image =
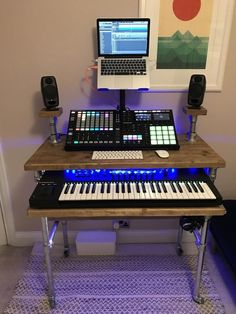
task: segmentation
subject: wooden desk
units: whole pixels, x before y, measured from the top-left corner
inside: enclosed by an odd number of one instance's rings
[[[169,151],[170,157],[167,159],[159,159],[153,150],[142,151],[144,158],[130,162],[130,160],[92,160],[92,151],[64,151],[65,141],[65,137],[62,137],[61,143],[55,145],[51,144],[49,140],[46,140],[27,161],[24,166],[24,170],[31,170],[35,171],[46,170],[80,169],[93,169],[120,168],[118,169],[133,168],[189,168],[193,167],[198,168],[209,168],[213,169],[225,167],[225,161],[205,142],[199,137],[197,137],[195,142],[188,142],[186,135],[178,136],[180,147],[179,151]]]
[[[65,138],[62,138],[62,142],[56,145],[51,144],[49,139],[44,142],[29,159],[25,164],[24,169],[28,171],[35,171],[37,177],[42,170],[90,169],[122,169],[133,168],[133,169],[144,168],[210,168],[210,176],[213,182],[216,176],[217,169],[225,167],[225,161],[206,143],[201,138],[197,136],[194,142],[187,141],[187,137],[183,135],[179,137],[180,150],[176,151],[169,151],[170,155],[168,159],[159,159],[153,150],[143,151],[143,160],[92,160],[92,151],[73,151],[67,152],[64,150]],[[199,293],[199,290],[204,257],[209,220],[211,216],[218,216],[226,214],[223,206],[217,206],[213,207],[167,208],[87,208],[78,210],[73,208],[61,209],[42,209],[28,208],[28,217],[41,217],[45,259],[47,267],[49,294],[49,302],[52,309],[55,305],[55,297],[53,279],[50,256],[50,249],[60,220],[62,220],[63,233],[65,246],[68,250],[67,226],[66,221],[70,218],[74,218],[78,219],[83,218],[100,218],[111,219],[115,217],[135,217],[144,218],[151,217],[204,216],[204,223],[201,229],[201,234],[196,231],[196,244],[198,248],[198,263],[193,298],[197,302],[202,304],[203,300]],[[181,245],[182,233],[182,229],[180,226],[177,243],[177,251],[180,255],[182,251]],[[50,232],[48,226],[48,218],[56,218],[54,224]]]

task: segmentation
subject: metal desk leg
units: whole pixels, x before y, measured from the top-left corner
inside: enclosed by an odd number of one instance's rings
[[[48,298],[51,309],[55,307],[55,297],[54,284],[52,271],[50,253],[50,249],[51,245],[49,236],[48,221],[47,217],[43,217],[41,218],[42,230],[43,238],[44,252],[46,267],[48,282]]]
[[[67,257],[68,257],[70,252],[69,253],[69,248],[68,233],[67,222],[66,220],[61,222],[62,224],[63,237],[64,243],[64,256]]]
[[[209,175],[212,182],[214,182],[216,180],[217,172],[217,168],[211,168],[210,171],[210,175]]]
[[[197,133],[196,132],[197,116],[193,115],[189,118],[191,119],[191,123],[190,136],[189,140],[192,142],[194,142],[196,138]]]
[[[183,254],[183,251],[181,243],[182,242],[183,230],[183,229],[180,225],[178,231],[177,245],[176,249],[177,253],[178,256],[179,254],[179,256]]]
[[[201,279],[202,271],[203,267],[204,257],[206,246],[207,233],[209,221],[210,217],[204,217],[204,223],[201,229],[201,240],[198,249],[198,258],[197,271],[195,281],[194,289],[193,293],[193,297],[194,301],[201,304],[204,303],[204,299],[200,296],[200,291],[199,293]]]

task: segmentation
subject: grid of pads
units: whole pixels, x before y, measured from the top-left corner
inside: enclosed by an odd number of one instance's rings
[[[176,143],[176,138],[175,134],[174,127],[170,125],[171,126],[150,126],[150,135],[151,145],[175,145]]]

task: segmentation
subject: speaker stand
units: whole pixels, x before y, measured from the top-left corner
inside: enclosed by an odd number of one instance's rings
[[[52,144],[57,144],[61,142],[60,134],[57,131],[57,117],[59,117],[62,113],[63,111],[61,107],[57,107],[59,108],[52,110],[48,110],[45,108],[44,108],[39,112],[39,116],[45,118],[49,118],[50,132],[50,140]]]
[[[201,106],[198,108],[188,107],[184,107],[183,109],[184,113],[185,113],[189,116],[190,122],[190,130],[188,134],[188,137],[189,141],[194,142],[196,138],[197,132],[196,134],[196,129],[197,119],[199,115],[205,115],[207,114],[207,110],[203,107]]]

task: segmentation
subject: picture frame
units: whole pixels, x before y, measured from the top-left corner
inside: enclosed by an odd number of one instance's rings
[[[222,90],[223,80],[231,28],[234,5],[234,0],[213,0],[211,19],[209,22],[209,31],[207,53],[205,68],[180,68],[176,69],[172,68],[158,68],[157,57],[158,59],[158,30],[161,1],[167,1],[165,0],[139,0],[139,17],[148,17],[151,19],[150,42],[150,62],[151,84],[150,92],[155,91],[184,91],[188,90],[191,75],[196,74],[202,74],[206,76],[206,91],[218,92]],[[173,1],[169,1],[173,6]]]

